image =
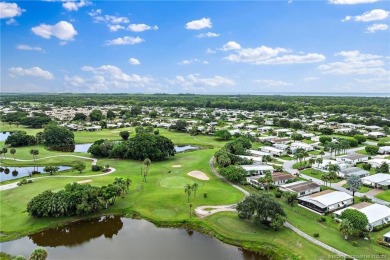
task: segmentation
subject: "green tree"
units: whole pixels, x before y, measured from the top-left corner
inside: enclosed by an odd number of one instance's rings
[[[192,190],[194,193],[194,199],[196,197],[196,193],[198,188],[199,188],[199,184],[195,182],[195,183],[192,184]]]
[[[365,214],[357,210],[353,209],[347,209],[343,211],[340,217],[344,220],[345,219],[349,221],[352,226],[353,230],[353,232],[359,232],[365,230],[368,224],[368,220]]]
[[[238,203],[236,208],[238,212],[238,217],[246,219],[254,219],[254,223],[258,225],[265,224],[271,226],[279,226],[272,223],[273,219],[276,222],[282,222],[277,218],[285,217],[286,215],[281,205],[273,199],[273,197],[269,194],[263,194],[252,194],[246,197],[243,201]]]
[[[108,110],[107,113],[106,118],[107,116],[107,119],[111,120],[115,119],[116,115],[113,110]]]
[[[138,115],[142,114],[142,108],[138,106],[132,106],[131,111],[130,109],[130,114],[134,117],[138,116]]]
[[[239,166],[231,165],[227,167],[220,169],[220,174],[230,181],[234,182],[239,183],[245,180],[246,175],[246,171],[241,167]]]
[[[44,168],[44,172],[49,173],[51,174],[49,175],[54,175],[52,174],[56,172],[59,171],[59,167],[57,166],[47,166],[45,167]]]
[[[77,171],[81,174],[84,169],[85,171],[86,166],[85,163],[81,162],[82,161],[78,161],[74,163],[72,167],[72,169]]]
[[[15,159],[16,149],[15,148],[11,148],[10,150],[10,154],[13,155],[14,161]]]
[[[89,115],[90,121],[101,121],[103,119],[103,115],[101,111],[96,109],[92,111]]]
[[[8,151],[9,150],[5,147],[3,148],[2,149],[2,153],[5,159],[6,154]]]
[[[297,193],[293,192],[284,192],[283,195],[286,199],[286,202],[292,207],[294,203],[294,202],[297,198]]]
[[[367,138],[363,135],[354,135],[353,138],[357,140],[359,144],[361,144],[365,142],[366,142]]]
[[[290,123],[290,127],[294,129],[295,130],[302,129],[303,127],[302,123],[298,121],[293,121]]]
[[[347,183],[349,190],[351,190],[353,194],[353,198],[355,193],[355,192],[359,190],[362,185],[362,183],[360,177],[355,175],[352,175],[347,178]]]
[[[268,193],[269,191],[269,189],[272,183],[272,181],[273,181],[271,172],[267,170],[267,172],[266,170],[264,176],[259,178],[259,182],[264,184],[267,190]]]
[[[29,258],[29,260],[46,260],[48,256],[48,254],[47,250],[41,247],[39,247],[35,249],[31,254]]]
[[[332,141],[332,137],[328,136],[321,136],[320,135],[319,140],[324,146],[327,142],[331,142]]]
[[[192,190],[192,186],[190,184],[186,184],[184,187],[184,192],[186,193],[187,197],[187,201],[189,204],[190,198],[190,197]]]
[[[382,162],[382,164],[378,167],[375,168],[375,172],[378,173],[389,173],[389,166],[386,162]]]
[[[44,130],[44,135],[45,145],[49,146],[50,147],[59,147],[63,146],[74,145],[74,133],[67,129],[67,128],[59,126],[54,123],[51,123],[46,126]]]
[[[73,119],[71,120],[76,121],[84,121],[88,118],[87,117],[84,113],[77,112],[79,113],[75,113],[75,115]]]
[[[323,158],[316,158],[317,167],[319,167],[319,165],[323,163]]]
[[[188,123],[184,120],[179,120],[171,127],[177,131],[181,132],[185,132],[187,131],[186,127],[187,129]]]
[[[215,132],[214,135],[218,140],[226,140],[224,141],[230,140],[232,136],[228,130],[219,130]]]
[[[348,238],[348,236],[352,235],[354,231],[353,225],[351,223],[348,219],[343,219],[340,225],[340,230],[344,236],[345,240],[349,239]]]
[[[124,141],[125,139],[125,141],[129,139],[130,133],[129,131],[121,131],[119,134]]]
[[[378,153],[379,147],[375,145],[369,145],[365,146],[365,151],[371,155],[374,155]]]
[[[148,158],[146,158],[143,162],[144,168],[143,179],[145,183],[147,182],[146,178],[148,175],[149,169],[151,164],[151,160]]]
[[[27,134],[25,131],[17,131],[10,135],[9,135],[5,141],[5,144],[14,147],[31,145],[35,145],[37,142],[35,137]]]
[[[297,133],[293,133],[293,135],[292,133],[290,137],[295,141],[298,140],[302,140],[303,138],[303,136],[301,134]]]

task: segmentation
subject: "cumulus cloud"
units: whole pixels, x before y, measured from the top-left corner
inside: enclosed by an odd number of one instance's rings
[[[324,55],[316,53],[300,54],[286,54],[292,51],[282,48],[274,48],[265,46],[261,46],[256,48],[249,48],[241,49],[237,50],[235,54],[230,54],[224,58],[228,60],[234,62],[249,63],[259,65],[266,65],[289,64],[299,64],[320,62],[326,59]]]
[[[44,50],[40,47],[36,46],[32,46],[25,44],[20,44],[15,47],[19,50],[32,51],[44,52]]]
[[[63,8],[64,8],[68,11],[76,11],[80,8],[91,5],[92,3],[88,1],[84,0],[79,0],[81,1],[66,1],[62,4]]]
[[[221,35],[213,32],[206,32],[208,33],[203,33],[196,35],[196,37],[201,38],[207,38],[218,37]]]
[[[329,3],[333,4],[348,5],[358,4],[369,3],[373,3],[379,1],[377,0],[329,0]]]
[[[107,40],[105,43],[106,46],[115,45],[133,45],[138,44],[144,41],[143,39],[137,36],[138,37],[127,36],[123,36],[125,37],[121,37],[111,40]]]
[[[91,73],[92,75],[86,77],[82,77],[78,75],[72,76],[64,76],[64,83],[65,87],[75,88],[79,91],[82,86],[82,91],[105,92],[105,91],[116,92],[114,91],[120,92],[132,90],[139,90],[140,87],[144,87],[148,85],[153,82],[153,78],[146,76],[141,76],[137,74],[128,74],[123,71],[118,67],[111,65],[103,65],[99,67],[84,66],[80,69],[87,73]]]
[[[185,28],[189,30],[198,30],[206,28],[212,28],[212,23],[210,18],[202,18],[198,20],[194,20],[187,23],[186,24]]]
[[[137,32],[141,32],[149,30],[158,30],[158,27],[156,26],[151,26],[144,24],[131,24],[126,28],[130,31]]]
[[[226,51],[233,50],[237,50],[241,49],[241,48],[240,44],[234,41],[230,41],[228,42],[222,46],[223,47],[218,50]]]
[[[129,58],[129,63],[132,65],[140,65],[140,61],[138,59],[134,58]]]
[[[24,76],[29,76],[42,78],[48,80],[50,80],[54,78],[53,74],[51,72],[44,70],[39,67],[25,68],[27,69],[25,69],[21,67],[12,67],[8,70],[9,72],[11,77]]]
[[[98,9],[88,12],[88,16],[92,17],[94,23],[102,23],[106,24],[110,31],[115,32],[119,30],[126,29],[125,25],[131,22],[130,21],[127,17],[122,16],[108,15],[103,15],[101,9]]]
[[[197,88],[208,87],[230,86],[232,86],[236,84],[233,80],[220,76],[217,75],[213,77],[207,78],[201,78],[200,75],[196,74],[190,74],[186,76],[177,75],[174,80],[170,80],[170,83],[175,85],[179,85],[188,89],[191,89],[195,87]]]
[[[383,20],[389,17],[390,13],[390,12],[382,9],[375,9],[368,12],[363,13],[362,15],[354,16],[346,16],[342,21],[344,22],[354,20],[352,21],[363,22],[367,22],[379,20]]]
[[[381,31],[388,30],[388,27],[390,27],[386,24],[374,24],[372,25],[367,28],[367,32],[369,33],[373,33],[377,31]]]
[[[258,83],[264,85],[268,87],[279,87],[292,86],[292,83],[290,83],[282,81],[266,79],[261,79],[263,80],[254,80],[255,83]]]
[[[61,21],[54,25],[52,25],[42,24],[38,26],[36,26],[31,29],[33,33],[37,35],[46,39],[50,39],[51,37],[55,37],[63,41],[67,41],[74,40],[74,36],[78,35],[76,31],[71,23],[65,21]]]
[[[16,3],[0,2],[0,19],[11,19],[18,16],[22,15],[22,13],[26,10],[21,9]]]
[[[323,74],[346,75],[350,74],[363,75],[385,75],[389,73],[385,68],[385,63],[382,56],[369,54],[363,54],[356,50],[351,51],[342,51],[335,54],[337,57],[341,57],[342,61],[333,62],[321,65],[319,67]]]

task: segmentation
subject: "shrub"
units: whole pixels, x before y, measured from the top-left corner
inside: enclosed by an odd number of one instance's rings
[[[208,195],[205,191],[205,193],[203,193],[203,197],[206,198],[208,197]]]
[[[97,171],[101,171],[103,168],[103,166],[97,165],[92,165],[91,168],[91,170],[97,172]]]
[[[282,193],[278,191],[278,192],[275,193],[275,197],[277,198],[281,198],[282,197]]]
[[[317,238],[321,235],[318,233],[314,233],[313,236]]]
[[[352,244],[354,247],[358,247],[358,243],[355,241],[353,241]]]
[[[326,222],[326,217],[323,217],[323,216],[319,218],[318,221],[319,222]]]

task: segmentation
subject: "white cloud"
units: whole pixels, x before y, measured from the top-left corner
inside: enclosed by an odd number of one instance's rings
[[[8,70],[9,72],[11,77],[23,76],[27,76],[38,77],[48,80],[50,80],[54,78],[53,74],[51,72],[44,70],[39,67],[35,67],[29,68],[24,69],[20,67],[12,67]]]
[[[127,28],[122,25],[128,24],[131,21],[126,17],[122,16],[108,15],[102,15],[102,10],[100,9],[89,11],[88,14],[92,18],[95,23],[102,23],[106,24],[110,31],[115,32],[119,30]]]
[[[138,37],[127,36],[123,36],[125,37],[121,37],[111,40],[107,40],[105,43],[106,46],[115,45],[131,45],[138,44],[144,41],[143,39],[137,36]]]
[[[50,39],[53,36],[63,41],[68,41],[73,40],[77,33],[72,24],[65,21],[61,21],[54,25],[52,25],[42,24],[31,29],[33,33],[37,35],[46,39]]]
[[[0,2],[0,19],[11,19],[15,17],[19,16],[26,10],[21,9],[16,3]]]
[[[186,76],[183,76],[179,75],[173,80],[168,81],[172,84],[181,86],[190,89],[194,87],[209,87],[228,86],[232,86],[236,84],[233,80],[220,76],[217,75],[213,77],[209,78],[201,78],[199,75],[195,74],[190,74]]]
[[[234,41],[230,41],[228,42],[222,46],[222,48],[218,50],[226,51],[233,50],[237,50],[241,49],[241,48],[240,44]]]
[[[131,24],[126,28],[130,31],[137,32],[141,32],[149,30],[158,30],[158,27],[156,26],[151,26],[144,24]]]
[[[198,63],[209,64],[208,61],[204,60],[204,61],[197,59],[188,59],[190,60],[185,59],[178,63],[180,65],[186,65],[194,63]]]
[[[216,53],[216,51],[209,48],[206,50],[207,55],[208,54],[212,54]]]
[[[375,9],[361,15],[355,16],[347,16],[342,20],[343,22],[352,20],[360,22],[367,22],[379,20],[383,20],[389,17],[390,13],[390,12],[382,9]]]
[[[374,24],[372,25],[367,28],[367,32],[372,33],[373,33],[377,31],[383,31],[388,29],[390,27],[386,24]]]
[[[235,54],[231,54],[225,57],[225,59],[235,62],[249,63],[259,65],[265,65],[288,64],[300,64],[309,63],[320,62],[326,59],[325,55],[315,53],[301,54],[290,54],[286,55],[283,53],[289,53],[292,51],[282,48],[273,48],[265,46],[261,46],[256,48],[249,48],[237,50]]]
[[[17,45],[16,48],[19,50],[33,51],[44,52],[44,51],[41,47],[35,46],[35,47],[24,44],[19,44],[21,45]]]
[[[385,75],[390,72],[384,69],[385,63],[382,59],[383,57],[377,55],[367,54],[363,54],[356,50],[352,51],[343,51],[335,54],[337,57],[341,57],[343,59],[341,61],[324,64],[319,67],[323,74],[346,75],[350,74],[363,75]]]
[[[211,18],[200,18],[202,19],[192,21],[187,23],[186,24],[185,28],[189,30],[198,30],[206,28],[212,28],[212,23],[210,19]]]
[[[207,38],[218,37],[221,35],[213,32],[206,32],[208,33],[203,33],[196,35],[196,37],[201,38]]]
[[[83,91],[86,90],[98,92],[107,91],[124,91],[132,89],[139,89],[140,87],[144,87],[153,82],[153,78],[146,76],[141,76],[137,74],[128,74],[124,72],[119,68],[115,66],[111,65],[103,65],[99,67],[83,66],[81,69],[82,71],[92,73],[92,76],[84,78],[79,76],[65,76],[64,81],[64,85],[67,87],[74,87],[80,90],[80,87],[83,87]]]
[[[122,29],[125,29],[125,27],[121,25],[117,24],[113,25],[108,25],[109,30],[113,32],[115,32]]]
[[[263,84],[269,87],[279,87],[292,86],[292,84],[287,82],[282,81],[272,80],[262,79],[264,80],[254,80],[255,83]]]
[[[129,58],[129,63],[133,65],[140,65],[140,61],[138,59],[134,58]]]
[[[314,81],[315,81],[319,79],[318,77],[306,77],[302,80],[307,82]]]
[[[379,1],[377,0],[330,0],[328,1],[332,4],[349,5],[358,4],[369,3],[373,3]]]
[[[83,6],[88,6],[92,4],[91,2],[84,0],[80,0],[79,2],[75,1],[67,1],[62,4],[63,8],[64,8],[69,11],[76,11],[80,8],[85,7]]]

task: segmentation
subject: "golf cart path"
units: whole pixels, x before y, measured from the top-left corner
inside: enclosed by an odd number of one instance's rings
[[[29,180],[36,180],[44,178],[93,178],[108,175],[116,171],[116,169],[111,167],[110,166],[109,171],[108,171],[104,173],[93,175],[76,175],[78,176],[72,175],[55,175],[45,176],[39,177],[29,178]],[[74,155],[56,155],[58,156],[53,156],[45,157],[37,159],[35,160],[41,160],[50,158],[61,157],[76,157],[76,158],[92,160],[92,165],[96,165],[98,159],[94,158],[87,157]],[[20,181],[17,181],[12,183],[3,185],[0,186],[0,191],[12,189],[19,187],[17,184]],[[15,159],[6,157],[5,159],[7,159],[17,161],[27,161],[25,162],[31,161],[35,161],[33,160]]]

